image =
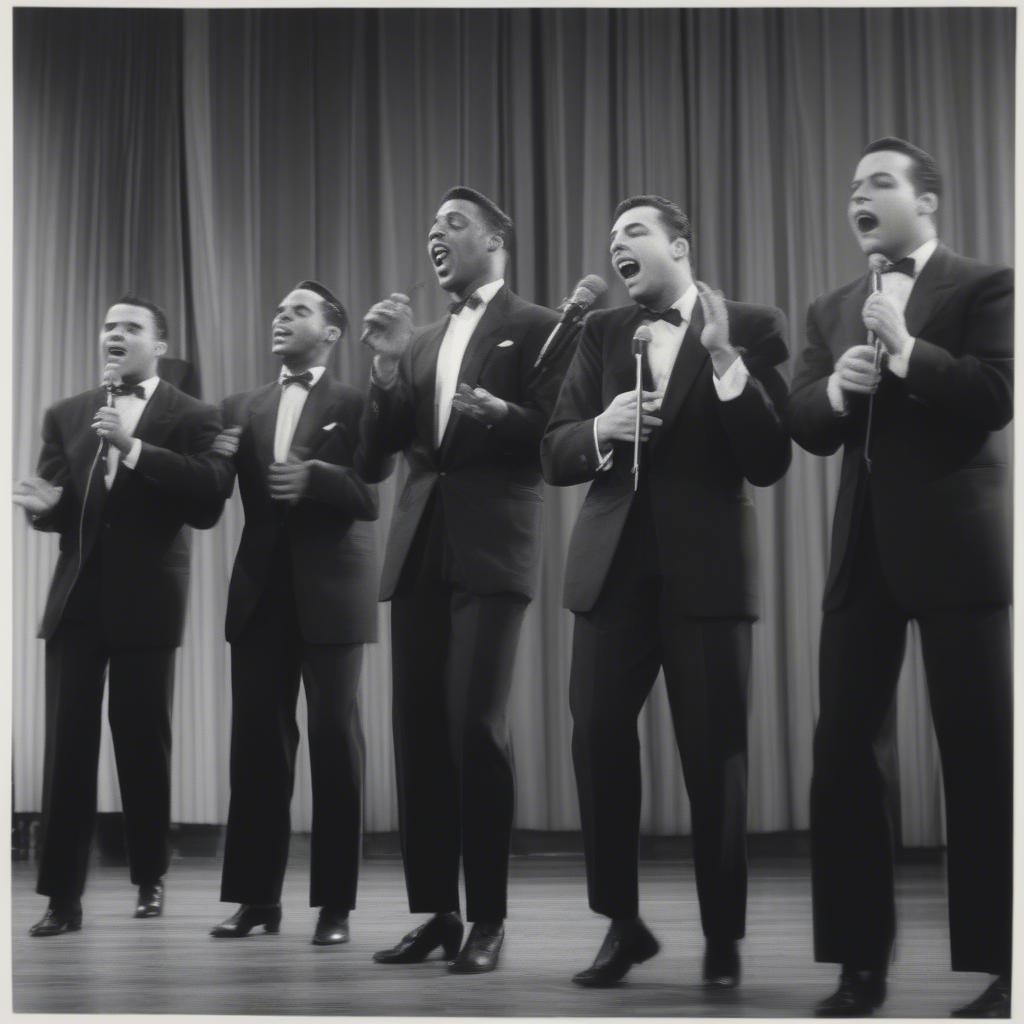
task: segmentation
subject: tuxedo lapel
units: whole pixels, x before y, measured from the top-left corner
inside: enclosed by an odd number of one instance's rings
[[[264,468],[270,465],[274,460],[273,448],[278,406],[280,402],[281,386],[276,381],[269,385],[254,400],[250,410],[249,421],[252,430],[254,447],[260,464]]]
[[[417,432],[420,437],[429,439],[429,446],[432,451],[435,432],[435,407],[437,363],[441,344],[446,333],[450,317],[446,317],[437,324],[425,330],[414,357],[412,372],[413,376],[414,398],[416,405]]]
[[[854,346],[867,343],[867,330],[863,322],[862,310],[869,293],[869,276],[865,275],[847,294],[841,301],[840,314],[840,322],[842,326],[842,343],[839,352],[833,353],[836,357],[844,351]]]
[[[904,313],[904,319],[907,330],[913,337],[923,336],[945,301],[955,289],[957,282],[953,269],[953,254],[946,247],[939,245],[915,280]]]
[[[699,339],[704,326],[703,307],[699,300],[695,304],[667,384],[660,414],[663,423],[654,433],[652,440],[652,451],[662,438],[666,436],[698,377],[709,363],[709,357]]]
[[[309,458],[318,440],[317,434],[331,407],[334,394],[333,382],[325,372],[310,391],[305,402],[291,442],[291,450],[301,461]]]

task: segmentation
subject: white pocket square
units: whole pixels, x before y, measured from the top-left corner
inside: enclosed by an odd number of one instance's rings
[[[498,344],[497,348],[505,348],[513,346],[515,342],[513,340],[509,339],[503,341]]]
[[[337,420],[327,424],[323,426],[322,431],[330,431],[334,429],[337,425]]]

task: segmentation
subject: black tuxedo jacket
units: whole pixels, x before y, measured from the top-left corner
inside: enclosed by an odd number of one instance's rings
[[[309,393],[292,440],[291,451],[312,464],[307,494],[293,506],[270,498],[266,473],[274,460],[273,443],[282,388],[277,380],[253,391],[229,397],[222,404],[223,423],[243,427],[234,463],[245,514],[245,523],[230,582],[226,621],[226,638],[231,643],[240,636],[269,580],[276,547],[283,542],[288,543],[299,624],[305,641],[318,644],[349,644],[375,641],[377,629],[375,540],[372,522],[379,516],[376,489],[363,481],[353,469],[363,397],[325,372]]]
[[[32,523],[37,529],[60,532],[60,553],[45,608],[39,636],[49,639],[60,624],[69,596],[83,566],[93,555],[100,558],[100,616],[111,642],[120,647],[177,646],[181,643],[189,578],[189,526],[208,528],[217,523],[231,487],[228,461],[208,451],[221,426],[217,410],[183,394],[162,380],[147,403],[134,434],[143,443],[135,470],[120,465],[109,493],[104,485],[105,460],[95,460],[99,442],[90,425],[97,409],[107,402],[104,388],[94,389],[55,404],[45,413],[38,475],[64,488],[58,506]]]
[[[404,450],[410,471],[394,512],[381,581],[381,600],[389,600],[395,593],[408,552],[431,494],[438,488],[455,577],[472,592],[482,594],[509,592],[533,597],[539,563],[542,491],[538,447],[558,383],[527,384],[533,363],[557,319],[551,310],[528,303],[503,286],[489,303],[465,351],[458,381],[481,387],[508,402],[508,415],[490,428],[453,409],[440,448],[434,446],[435,377],[438,354],[449,321],[447,317],[419,331],[402,359],[396,384],[386,390],[372,385],[362,427],[364,470],[369,479],[381,480],[392,470],[391,454]]]
[[[757,618],[758,600],[754,504],[744,492],[743,481],[769,486],[786,473],[792,449],[783,418],[787,387],[775,368],[787,358],[784,315],[773,308],[726,301],[732,344],[740,351],[751,376],[741,396],[723,403],[714,389],[711,361],[699,340],[705,320],[700,302],[696,303],[667,386],[660,415],[663,421],[644,448],[640,471],[650,489],[658,546],[664,573],[676,578],[686,613],[695,617]],[[644,318],[644,310],[633,304],[589,315],[543,440],[541,454],[545,480],[555,485],[571,485],[593,480],[575,527],[567,557],[564,604],[576,613],[590,611],[601,592],[634,496],[632,477],[633,445],[614,441],[612,468],[599,472],[592,422],[618,394],[635,389],[635,362],[630,350],[633,334]]]
[[[843,605],[848,574],[841,571],[846,556],[854,550],[867,494],[884,573],[897,599],[916,611],[1008,604],[1011,593],[1009,439],[1000,431],[1012,418],[1013,272],[966,259],[939,245],[916,280],[905,311],[906,328],[916,339],[905,380],[886,372],[875,397],[872,430],[870,487],[863,457],[868,402],[860,396],[847,397],[849,414],[837,417],[828,400],[825,386],[841,353],[867,338],[860,314],[870,286],[866,276],[814,301],[807,315],[807,344],[800,356],[789,403],[793,439],[813,454],[830,455],[843,445],[844,455],[833,527],[830,567],[824,598],[826,611]]]

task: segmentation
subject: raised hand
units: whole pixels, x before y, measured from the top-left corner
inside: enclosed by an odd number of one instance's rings
[[[132,440],[123,427],[118,409],[102,405],[97,411],[91,426],[98,436],[126,454],[131,448]]]
[[[711,358],[715,375],[720,378],[739,355],[730,343],[729,321],[727,308],[721,291],[713,290],[704,282],[696,281],[698,293],[703,310],[705,322],[700,338],[701,343]]]
[[[482,388],[472,388],[464,382],[458,385],[452,404],[454,409],[486,424],[492,424],[505,417],[508,411],[508,406],[506,402]]]
[[[876,292],[869,295],[862,309],[862,320],[868,330],[873,331],[891,356],[900,357],[912,339],[905,325],[904,316],[896,307],[888,296],[881,292]]]
[[[414,328],[409,297],[402,293],[392,293],[389,297],[375,304],[364,316],[364,341],[376,354],[378,363],[386,369],[393,368],[410,343]]]

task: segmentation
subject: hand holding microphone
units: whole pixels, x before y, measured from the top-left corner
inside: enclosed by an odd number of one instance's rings
[[[375,304],[364,316],[364,327],[359,340],[370,347],[375,354],[374,361],[377,371],[382,378],[391,379],[397,371],[399,360],[410,344],[414,329],[410,297],[404,293],[398,292]]]
[[[103,374],[102,382],[106,392],[106,405],[97,410],[91,426],[100,439],[101,453],[105,456],[111,443],[123,453],[127,453],[131,449],[132,440],[123,428],[120,415],[114,405],[114,389],[121,385],[121,375],[115,364],[107,364]]]

